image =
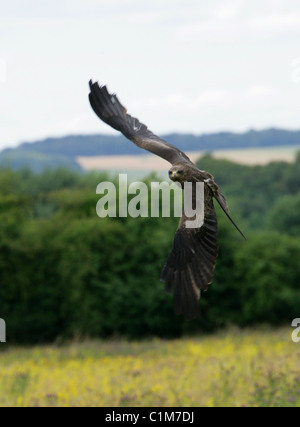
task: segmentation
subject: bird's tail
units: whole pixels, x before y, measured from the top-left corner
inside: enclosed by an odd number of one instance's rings
[[[214,194],[214,196],[218,202],[224,212],[231,222],[243,237],[246,241],[247,239],[244,234],[240,229],[236,223],[234,221],[230,215],[228,206],[225,198],[219,188]]]

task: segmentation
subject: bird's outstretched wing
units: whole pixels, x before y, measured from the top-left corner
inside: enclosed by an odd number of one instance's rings
[[[200,314],[198,302],[202,291],[206,291],[213,278],[214,271],[218,255],[218,250],[217,235],[218,231],[217,220],[212,198],[208,196],[205,208],[204,223],[201,228],[186,228],[185,226],[188,219],[183,215],[178,229],[175,235],[173,248],[167,260],[161,275],[161,281],[165,282],[165,286],[166,293],[170,295],[174,294],[174,305],[176,314],[183,314],[187,320],[199,317]]]
[[[190,159],[183,152],[152,133],[147,127],[147,126],[139,122],[139,120],[127,114],[127,110],[125,108],[120,102],[115,94],[110,94],[108,91],[106,86],[101,86],[97,83],[90,82],[89,81],[90,91],[89,98],[91,106],[98,117],[113,128],[121,132],[126,137],[135,143],[139,147],[159,156],[168,161],[173,165],[184,162],[192,163]]]

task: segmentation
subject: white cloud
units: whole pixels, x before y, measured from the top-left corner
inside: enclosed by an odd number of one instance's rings
[[[214,39],[219,39],[220,34],[226,34],[226,37],[230,35],[232,31],[232,25],[227,21],[209,20],[207,21],[203,21],[191,24],[185,25],[180,26],[175,32],[175,37],[177,41],[180,41],[197,43],[198,41],[208,39],[208,36],[211,40]],[[237,30],[237,28],[234,29]]]
[[[242,6],[244,2],[244,0],[236,0],[231,2],[220,5],[214,9],[214,13],[216,18],[220,20],[230,20],[239,16],[239,13]]]
[[[286,14],[282,15],[278,14],[273,14],[266,16],[260,16],[253,19],[249,22],[249,26],[254,30],[266,32],[273,31],[277,32],[280,31],[289,32],[300,31],[300,14],[294,13],[296,14]]]
[[[127,22],[131,24],[138,25],[142,25],[156,23],[162,20],[163,19],[163,15],[159,13],[151,12],[153,13],[142,13],[134,12],[132,13],[126,13],[121,15],[120,18],[123,22]]]
[[[151,111],[153,115],[157,112],[162,111],[168,111],[171,118],[173,112],[182,112],[183,114],[190,113],[194,114],[201,112],[202,109],[211,108],[226,108],[229,103],[233,103],[236,98],[236,94],[228,91],[207,90],[196,94],[191,94],[179,92],[160,97],[150,97],[135,102],[130,106],[129,111],[131,115],[134,111],[138,112],[139,110],[148,112]]]
[[[276,94],[276,89],[266,86],[253,86],[251,87],[250,87],[246,90],[244,95],[246,99],[251,100],[258,101],[265,100],[269,100],[272,96]]]
[[[272,108],[274,104],[274,96],[278,96],[276,89],[268,86],[259,85],[242,88],[241,90],[206,90],[192,94],[180,92],[163,96],[151,97],[136,101],[129,105],[129,113],[135,115],[153,130],[159,134],[177,131],[197,133],[227,130],[245,131],[252,127],[268,127],[276,125],[270,118],[272,117]],[[266,119],[266,111],[270,113]]]

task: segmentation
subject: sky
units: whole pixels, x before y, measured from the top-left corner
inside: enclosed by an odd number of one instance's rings
[[[157,134],[179,132],[199,134],[222,131],[244,132],[250,129],[262,129],[272,127],[300,129],[300,0],[129,0],[0,0],[0,149],[17,145],[22,142],[74,134],[115,133],[97,118],[88,104],[88,80],[92,78],[102,84],[107,84],[110,91],[115,92],[130,114],[136,116]]]

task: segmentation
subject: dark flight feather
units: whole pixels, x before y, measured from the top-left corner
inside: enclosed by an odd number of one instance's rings
[[[167,260],[162,272],[160,280],[165,282],[165,291],[168,295],[174,293],[174,300],[175,312],[184,314],[187,320],[201,316],[198,303],[202,291],[206,291],[212,282],[213,276],[218,254],[218,245],[217,240],[218,228],[216,214],[213,205],[212,198],[209,199],[209,191],[206,191],[206,196],[207,202],[203,225],[199,228],[186,228],[186,223],[187,219],[184,214],[174,238],[173,248]]]

